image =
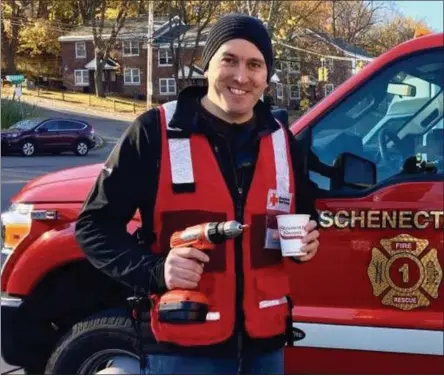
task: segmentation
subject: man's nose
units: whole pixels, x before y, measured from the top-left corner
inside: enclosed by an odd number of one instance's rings
[[[245,66],[241,65],[240,65],[236,68],[236,72],[234,74],[234,80],[240,84],[246,83],[248,80],[248,72]]]

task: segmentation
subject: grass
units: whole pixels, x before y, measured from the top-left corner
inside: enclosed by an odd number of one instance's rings
[[[132,114],[142,113],[146,111],[146,102],[141,100],[133,100],[116,96],[108,96],[105,98],[101,98],[97,97],[93,94],[89,94],[67,91],[59,91],[42,89],[38,90],[37,89],[31,90],[23,88],[21,93],[25,96],[37,97],[71,103],[84,108],[96,108],[107,111]],[[2,90],[2,94],[12,96],[13,88],[10,86],[5,86]]]
[[[14,100],[2,98],[1,101],[1,129],[5,129],[10,127],[12,125],[21,120],[33,117],[39,117],[39,112],[35,105],[32,105]]]

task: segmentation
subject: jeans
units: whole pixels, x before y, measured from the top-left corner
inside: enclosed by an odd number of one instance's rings
[[[214,358],[194,356],[162,355],[149,355],[147,360],[148,364],[145,374],[192,374],[196,375],[201,374],[238,374],[238,363],[236,358]],[[243,360],[242,374],[284,374],[284,349],[280,349],[268,353],[256,356],[246,356]]]

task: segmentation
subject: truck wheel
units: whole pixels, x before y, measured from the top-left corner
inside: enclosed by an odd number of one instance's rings
[[[96,374],[108,367],[115,361],[120,362],[127,360],[130,363],[139,362],[138,349],[138,341],[131,320],[124,310],[110,310],[92,316],[76,324],[64,335],[56,346],[46,366],[45,374]]]

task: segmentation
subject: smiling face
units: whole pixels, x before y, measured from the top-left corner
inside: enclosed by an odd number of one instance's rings
[[[234,39],[222,44],[210,61],[208,69],[205,74],[208,80],[208,88],[209,110],[226,121],[240,123],[248,121],[253,116],[253,108],[259,100],[267,86],[267,67],[262,54],[258,48],[251,42],[241,39]]]

